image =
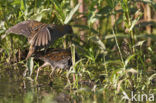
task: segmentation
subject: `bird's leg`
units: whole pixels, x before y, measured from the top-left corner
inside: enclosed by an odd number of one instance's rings
[[[27,56],[26,59],[27,61],[35,51],[35,47],[31,45],[30,46],[29,51]]]
[[[27,67],[24,71],[23,76],[24,78],[26,76],[28,69]]]
[[[39,72],[42,67],[41,65],[37,70],[37,72],[35,80],[36,82],[38,77]]]
[[[46,45],[45,49],[44,54],[46,54],[48,47]]]
[[[37,69],[37,72],[35,80],[37,81],[38,76],[40,69],[49,65],[49,63],[45,62],[44,64]]]
[[[51,70],[50,77],[54,74],[54,72],[55,68],[51,65],[52,72]]]
[[[21,52],[19,48],[18,51],[18,63],[21,59]]]
[[[59,75],[62,71],[63,70],[59,68],[57,71],[57,72]]]

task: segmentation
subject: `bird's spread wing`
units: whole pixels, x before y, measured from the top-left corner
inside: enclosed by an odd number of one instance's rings
[[[29,25],[30,21],[24,21],[22,22],[21,22],[8,29],[6,32],[6,34],[12,33],[26,36],[27,38],[29,36],[31,32],[29,28]]]
[[[32,33],[32,32],[37,30],[40,26],[40,25],[44,24],[42,23],[37,21],[31,20],[26,20],[28,21],[24,21],[17,24],[13,26],[6,31],[6,34],[13,33],[19,35],[24,35],[25,37],[29,37]]]
[[[34,36],[30,41],[29,43],[34,46],[46,46],[50,43],[52,38],[51,35],[51,34],[47,27],[49,26],[47,25],[46,25],[42,27]]]

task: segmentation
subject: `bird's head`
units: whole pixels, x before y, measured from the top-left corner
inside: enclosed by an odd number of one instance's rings
[[[66,33],[71,34],[73,34],[73,30],[71,26],[69,25],[64,25],[64,29]]]

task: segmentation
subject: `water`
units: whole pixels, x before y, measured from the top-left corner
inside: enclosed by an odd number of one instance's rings
[[[82,81],[79,78],[78,89],[74,88],[72,87],[74,87],[72,82],[72,77],[71,75],[70,82],[72,83],[70,86],[66,77],[66,73],[65,72],[59,73],[55,72],[55,74],[51,77],[49,77],[50,72],[50,68],[45,68],[41,70],[39,74],[38,81],[36,82],[32,80],[34,79],[36,75],[35,70],[34,70],[30,80],[30,77],[25,78],[23,77],[23,73],[25,69],[24,67],[20,66],[4,67],[7,65],[4,65],[0,67],[0,103],[94,103],[92,102],[100,103],[104,103],[102,102],[109,103],[116,103],[121,102],[122,95],[122,92],[118,94],[114,94],[116,90],[111,88],[111,86],[105,88],[103,87],[108,85],[106,83],[100,84],[102,83],[96,83],[93,81],[88,80]],[[131,89],[127,89],[127,94],[130,90]],[[147,88],[147,92],[151,89],[149,87],[149,90]],[[126,103],[128,101],[122,101],[122,102]],[[154,89],[155,86],[150,87]]]
[[[15,69],[11,68],[7,68],[5,69],[1,69],[0,76],[0,103],[38,103],[43,103],[43,102],[48,100],[51,101],[60,102],[57,100],[59,100],[67,98],[64,96],[68,96],[69,91],[67,88],[65,91],[64,87],[66,84],[64,79],[62,79],[60,75],[50,79],[48,75],[49,72],[47,71],[41,71],[40,74],[39,78],[38,83],[27,78],[23,78],[23,74],[24,68]],[[32,77],[35,77],[35,72],[33,76],[32,74]],[[50,99],[47,97],[51,97]]]

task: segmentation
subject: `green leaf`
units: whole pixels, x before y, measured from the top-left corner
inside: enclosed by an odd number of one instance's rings
[[[137,42],[133,47],[133,48],[138,46],[142,46],[143,44],[146,40],[144,40]]]
[[[4,33],[5,30],[0,30],[0,34]]]
[[[73,16],[79,8],[81,4],[82,3],[80,3],[76,5],[75,8],[72,9],[65,19],[64,24],[70,23],[69,22],[72,18]]]
[[[104,63],[102,64],[104,65],[108,65],[109,64],[113,65],[114,64],[118,65],[122,65],[122,64],[121,60],[109,60]]]
[[[135,19],[132,21],[132,24],[129,30],[132,31],[132,30],[136,24],[139,20],[142,15],[142,13],[140,13],[140,9],[138,10],[137,10],[135,14],[137,15],[138,14],[140,15]]]
[[[75,45],[73,44],[71,48],[72,58],[73,67],[75,64]]]
[[[56,0],[52,0],[53,5],[54,4],[57,15],[56,13],[57,18],[59,18],[59,19],[63,24],[64,19],[65,21],[65,16],[64,11],[62,7],[58,1]]]
[[[34,64],[33,57],[30,57],[27,62],[26,65],[28,69],[30,77],[32,75]]]
[[[150,81],[155,78],[156,78],[156,73],[154,74],[153,74],[148,78]]]
[[[106,46],[105,45],[98,36],[94,36],[93,38],[92,36],[92,40],[99,45],[100,49],[105,51],[103,52],[106,52]]]
[[[139,72],[133,68],[130,68],[126,70],[127,73],[131,73],[135,74]]]
[[[94,33],[97,34],[98,34],[98,30],[97,32],[94,28],[89,28],[88,26],[84,25],[74,25],[74,27],[83,28],[81,29],[89,30]]]
[[[25,10],[26,6],[26,4],[25,0],[21,0],[21,5],[20,9],[23,10]]]
[[[112,0],[106,0],[107,3],[112,9],[114,5]]]
[[[134,58],[136,55],[137,54],[132,54],[134,55],[130,55],[125,61],[124,66],[126,68],[130,60]]]
[[[46,9],[44,9],[38,12],[34,15],[29,18],[33,20],[41,21],[42,18],[44,14],[49,13],[50,12],[50,8]]]

